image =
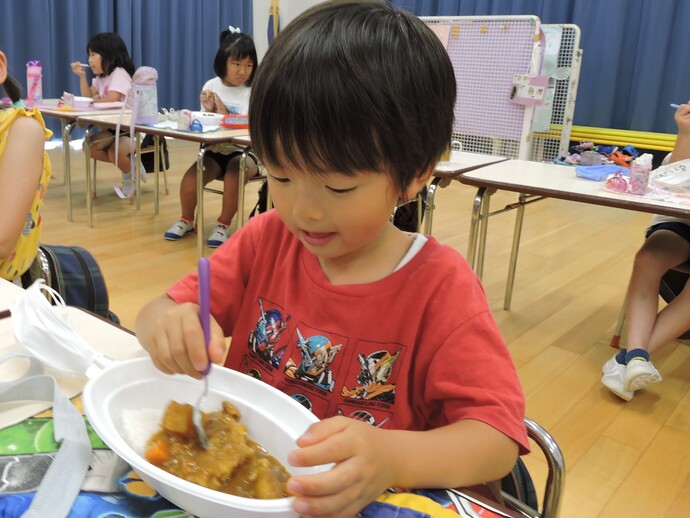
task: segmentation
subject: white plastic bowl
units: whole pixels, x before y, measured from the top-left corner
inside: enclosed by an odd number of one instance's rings
[[[275,518],[298,517],[291,508],[292,498],[284,498],[267,500],[243,498],[202,487],[174,476],[151,464],[138,454],[127,441],[122,416],[124,410],[153,409],[163,410],[171,399],[184,403],[195,404],[203,388],[202,382],[183,375],[166,375],[157,370],[149,358],[146,357],[113,364],[87,382],[83,394],[84,407],[90,422],[96,432],[111,449],[134,468],[142,479],[169,501],[187,511],[200,517],[233,516]],[[235,371],[214,365],[209,376],[210,390],[203,411],[220,410],[222,400],[228,400],[238,408],[251,438],[260,444],[293,474],[308,474],[328,470],[327,466],[311,468],[293,468],[287,462],[287,454],[296,448],[295,440],[318,418],[292,398],[265,383]]]
[[[193,111],[191,115],[191,121],[198,120],[204,128],[218,128],[224,117],[224,115],[216,113],[196,111]]]

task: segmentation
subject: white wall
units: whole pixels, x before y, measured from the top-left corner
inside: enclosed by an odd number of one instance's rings
[[[268,36],[267,38],[269,14],[270,0],[253,0],[253,36],[259,61],[260,63],[268,47]],[[324,0],[280,0],[279,5],[279,25],[280,29],[284,28],[287,24],[305,10],[323,1]]]

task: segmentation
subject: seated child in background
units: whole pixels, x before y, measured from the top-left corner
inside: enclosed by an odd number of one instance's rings
[[[19,84],[8,73],[8,65],[6,55],[0,50],[0,82],[4,91],[13,103],[12,107],[0,110],[0,222],[0,278],[20,283],[20,278],[30,267],[36,255],[41,235],[43,200],[51,174],[51,165],[47,154],[44,149],[45,142],[53,135],[46,127],[40,112],[36,108],[27,109],[23,106]]]
[[[214,62],[214,70],[217,76],[207,81],[204,85],[200,94],[201,110],[223,114],[247,114],[252,83],[257,67],[257,58],[254,41],[247,35],[231,27],[221,32],[220,43]],[[222,208],[215,227],[209,235],[207,243],[209,247],[216,248],[226,241],[230,233],[229,227],[238,207],[239,171],[240,159],[243,149],[231,144],[219,144],[210,147],[203,158],[203,185],[207,184],[213,180],[218,179],[223,181]],[[185,173],[180,185],[181,218],[165,232],[164,237],[169,240],[179,240],[194,229],[194,217],[197,199],[197,166],[195,161]],[[247,178],[253,177],[258,171],[255,163],[247,172]]]
[[[353,516],[390,487],[409,488],[467,486],[502,478],[529,447],[524,422],[524,397],[509,353],[493,319],[480,282],[460,254],[431,237],[400,231],[389,220],[396,203],[414,196],[428,180],[451,137],[456,87],[451,61],[437,36],[417,17],[382,2],[324,2],[302,14],[285,28],[270,46],[255,79],[249,111],[252,145],[265,165],[275,208],[250,220],[211,256],[211,336],[208,359],[256,376],[303,402],[322,420],[307,430],[288,459],[292,466],[335,465],[329,473],[292,477],[287,484],[297,513],[310,516]],[[190,274],[143,308],[136,320],[137,336],[160,371],[200,377],[208,361],[198,317],[197,274]],[[229,351],[224,350],[227,335],[233,338]],[[367,423],[353,417],[371,415]]]
[[[690,260],[690,220],[657,215],[647,230],[644,244],[636,254],[627,293],[626,326],[627,348],[622,349],[603,365],[601,382],[612,392],[628,402],[635,392],[663,379],[650,360],[650,353],[678,337],[690,327],[690,289],[687,285],[677,297],[658,313],[660,280],[668,270]],[[674,148],[668,159],[671,163],[690,158],[690,101],[677,107],[674,117],[679,130]]]
[[[85,97],[92,97],[94,103],[122,102],[131,89],[131,83],[135,68],[124,42],[118,34],[106,32],[95,35],[87,44],[88,64],[94,75],[92,85],[89,86],[85,69],[79,61],[71,63],[71,69],[80,79],[80,94]],[[116,157],[115,132],[111,130],[102,130],[92,136],[90,148],[92,158],[116,164],[122,173],[122,185],[114,185],[115,192],[122,198],[131,198],[135,191],[134,180],[131,175],[131,142],[129,136],[122,134],[119,137]],[[146,181],[146,170],[141,166],[140,173],[142,181]]]

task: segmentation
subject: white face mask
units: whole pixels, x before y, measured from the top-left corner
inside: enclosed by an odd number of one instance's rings
[[[67,310],[63,299],[55,290],[45,285],[43,279],[39,279],[21,294],[14,298],[10,307],[13,332],[17,343],[46,366],[68,375],[86,376],[87,369],[92,365],[110,363],[106,357],[91,348],[83,338],[79,336],[68,319]],[[48,293],[57,305],[51,306],[44,292]]]

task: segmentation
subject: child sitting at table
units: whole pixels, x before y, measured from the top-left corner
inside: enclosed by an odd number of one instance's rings
[[[0,221],[0,278],[12,281],[21,285],[21,277],[30,267],[37,253],[42,227],[41,213],[43,208],[43,200],[51,174],[51,165],[47,154],[44,149],[45,142],[53,135],[46,127],[40,112],[36,108],[25,109],[20,97],[20,87],[14,78],[8,74],[8,62],[5,54],[0,50],[0,82],[5,93],[13,103],[11,107],[0,110]]]
[[[248,109],[252,83],[257,67],[257,57],[254,42],[248,35],[241,33],[239,29],[230,27],[220,33],[220,43],[213,65],[216,76],[205,83],[200,94],[201,110],[223,114],[246,114]],[[229,227],[237,209],[240,158],[244,149],[231,144],[217,144],[209,148],[203,159],[203,186],[216,179],[223,181],[223,189],[221,213],[207,241],[209,247],[216,248],[226,241],[230,233]],[[194,217],[197,199],[197,166],[195,161],[185,173],[180,185],[180,200],[182,215],[164,234],[166,240],[178,240],[194,230]],[[258,171],[256,164],[252,164],[247,171],[247,179],[256,175]]]
[[[649,359],[651,353],[679,336],[690,327],[690,289],[687,285],[662,311],[658,313],[659,286],[663,275],[669,270],[690,260],[690,220],[666,216],[656,215],[646,233],[645,242],[635,257],[627,293],[626,324],[627,347],[623,348],[603,365],[601,381],[610,391],[629,402],[636,392],[662,380],[661,375]],[[677,107],[674,117],[678,128],[677,139],[671,154],[665,161],[674,162],[690,158],[690,101]]]
[[[79,62],[71,62],[71,69],[79,78],[81,96],[93,98],[94,104],[123,102],[130,90],[135,67],[129,55],[126,45],[117,33],[104,32],[94,36],[87,44],[88,65],[94,75],[92,85],[89,86],[84,65]],[[134,180],[131,175],[131,142],[129,136],[120,133],[117,146],[115,144],[115,132],[111,130],[100,130],[91,137],[90,151],[92,158],[102,161],[116,163],[122,174],[122,185],[114,184],[114,190],[120,198],[131,198],[136,190]],[[143,165],[140,169],[141,180],[145,182],[147,178]]]
[[[451,137],[456,89],[453,67],[439,38],[417,17],[382,2],[325,2],[301,14],[276,37],[258,70],[249,109],[251,143],[268,171],[268,181],[275,208],[250,220],[211,256],[211,336],[207,355],[199,315],[196,274],[190,274],[143,308],[135,321],[138,338],[162,373],[184,373],[199,379],[209,360],[257,377],[301,401],[322,420],[305,431],[287,460],[293,466],[334,465],[330,472],[290,478],[287,487],[299,515],[353,516],[390,487],[408,488],[468,486],[501,478],[529,448],[524,421],[524,398],[511,357],[492,316],[480,282],[460,254],[431,237],[399,230],[389,220],[396,203],[414,196],[428,180]],[[229,351],[224,347],[227,335],[233,337]]]

